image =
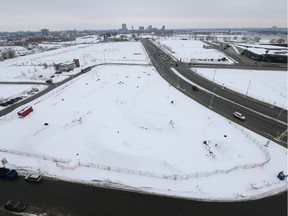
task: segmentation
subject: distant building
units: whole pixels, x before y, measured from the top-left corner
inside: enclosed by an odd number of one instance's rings
[[[148,31],[151,31],[152,29],[152,25],[149,25],[147,28]]]
[[[161,31],[165,31],[165,25],[163,25]]]
[[[145,28],[144,30],[144,26],[139,26],[139,31],[144,32]]]
[[[283,46],[264,45],[266,46],[262,45],[244,44],[246,45],[240,44],[235,44],[234,46],[238,51],[236,52],[247,57],[257,62],[280,63],[284,63],[287,64],[287,56],[288,50],[286,46],[281,47]]]
[[[122,31],[127,31],[128,29],[127,30],[127,25],[126,24],[122,24]]]
[[[42,29],[41,32],[42,36],[49,36],[49,29]]]

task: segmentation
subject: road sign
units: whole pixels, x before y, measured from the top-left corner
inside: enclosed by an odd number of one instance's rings
[[[6,158],[3,158],[1,161],[1,162],[3,165],[4,167],[5,165],[5,164],[9,163],[8,162]]]

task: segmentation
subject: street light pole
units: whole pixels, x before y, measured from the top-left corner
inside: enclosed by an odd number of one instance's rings
[[[278,115],[277,120],[278,120],[281,114],[283,109],[281,107],[281,109]]]
[[[248,91],[249,89],[251,84],[251,80],[250,79],[249,83],[246,93],[246,97],[248,93]]]
[[[104,51],[104,62],[106,65],[106,55],[105,57],[106,48]]]
[[[213,82],[214,82],[216,70],[215,68],[213,78]]]
[[[214,88],[213,91],[211,98],[211,99],[210,103],[209,108],[212,108],[212,104],[215,90],[217,88]]]

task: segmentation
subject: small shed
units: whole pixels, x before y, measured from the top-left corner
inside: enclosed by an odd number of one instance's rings
[[[32,106],[28,106],[24,108],[17,113],[19,117],[23,118],[27,116],[27,115],[33,111],[33,110]]]

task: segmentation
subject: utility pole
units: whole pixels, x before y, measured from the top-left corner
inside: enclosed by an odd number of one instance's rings
[[[216,70],[215,68],[213,78],[213,82],[214,82]]]
[[[251,80],[250,79],[249,83],[246,93],[246,97],[248,93],[248,91],[249,89],[251,84]]]
[[[217,88],[214,88],[213,91],[211,98],[211,99],[210,103],[209,108],[212,108],[212,104],[215,90]]]
[[[281,109],[278,115],[277,120],[278,120],[281,114],[283,109],[281,107]]]

